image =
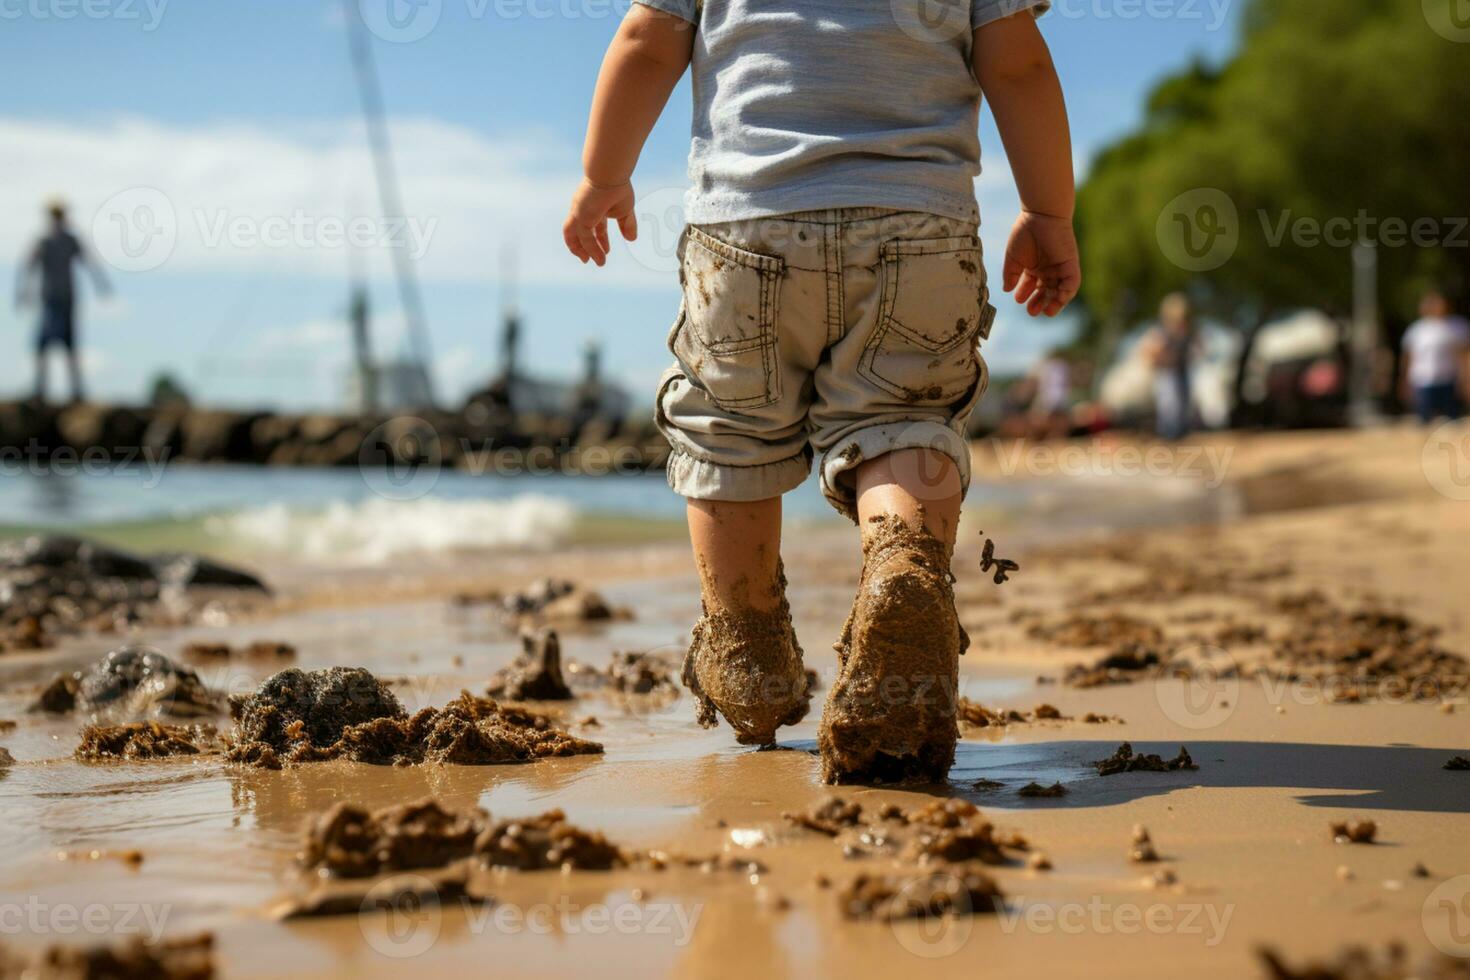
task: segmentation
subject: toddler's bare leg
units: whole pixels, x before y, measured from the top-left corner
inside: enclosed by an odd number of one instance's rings
[[[858,509],[863,537],[864,563],[858,594],[838,645],[839,669],[828,698],[818,736],[825,781],[831,782],[943,782],[952,763],[958,734],[956,715],[959,657],[968,643],[955,608],[949,565],[963,496],[958,472],[950,458],[928,450],[902,449],[871,460],[857,468]]]
[[[694,629],[692,642],[684,665],[683,678],[697,702],[698,721],[707,727],[715,725],[717,710],[734,727],[738,741],[748,744],[771,744],[777,727],[798,722],[806,713],[809,697],[801,652],[791,624],[780,557],[781,499],[776,498],[757,502],[688,501],[688,518],[691,538],[701,578],[704,615]]]
[[[783,598],[779,580],[782,500],[778,497],[762,501],[744,502],[688,500],[687,511],[690,535],[701,579],[704,603],[708,610],[772,610]]]

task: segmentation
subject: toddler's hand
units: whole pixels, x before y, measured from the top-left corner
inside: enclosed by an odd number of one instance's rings
[[[604,264],[610,247],[607,225],[608,219],[616,220],[624,240],[633,241],[637,236],[637,225],[634,210],[635,197],[631,182],[612,187],[597,186],[584,178],[574,193],[569,212],[563,230],[565,243],[569,250],[585,264],[589,259],[600,267]]]
[[[1018,303],[1025,303],[1029,314],[1055,316],[1077,293],[1081,279],[1078,251],[1070,219],[1023,211],[1013,228],[1007,246],[1003,267],[1003,290],[1013,292]]]

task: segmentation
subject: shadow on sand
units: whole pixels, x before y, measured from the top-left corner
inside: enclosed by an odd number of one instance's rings
[[[1114,753],[1118,741],[1062,741],[1016,744],[981,744],[961,741],[947,792],[992,808],[1068,808],[1110,806],[1194,786],[1209,788],[1280,788],[1298,791],[1297,801],[1310,806],[1470,814],[1470,775],[1441,768],[1455,752],[1441,748],[1221,741],[1190,741],[1185,743],[1199,768],[1193,771],[1120,773],[1102,778],[1091,764]],[[1060,781],[1069,792],[1060,798],[1022,798],[1016,790],[1033,781],[1047,786]],[[1179,742],[1134,742],[1135,751],[1173,758],[1178,752]],[[975,781],[984,779],[1004,783],[1001,787],[983,791],[972,790]]]

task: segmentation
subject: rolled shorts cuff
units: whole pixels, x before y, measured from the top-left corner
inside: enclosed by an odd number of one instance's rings
[[[955,463],[960,479],[962,496],[968,489],[971,475],[970,451],[967,440],[952,427],[934,419],[885,423],[861,428],[843,437],[823,455],[820,466],[822,492],[834,508],[851,520],[857,522],[855,479],[848,474],[863,462],[900,449],[930,449],[946,455]]]
[[[723,464],[701,459],[674,447],[666,465],[666,475],[669,486],[678,494],[687,498],[726,501],[757,501],[781,496],[800,485],[807,477],[811,468],[810,452],[804,451],[792,457],[770,463],[751,465]]]

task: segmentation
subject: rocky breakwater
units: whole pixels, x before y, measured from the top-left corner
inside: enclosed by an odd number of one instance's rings
[[[315,466],[423,466],[457,468],[475,472],[558,472],[594,475],[662,468],[668,447],[651,422],[622,423],[599,419],[580,423],[568,417],[521,414],[417,412],[394,415],[294,415],[185,406],[135,407],[85,403],[63,406],[0,402],[0,472],[71,465],[139,464],[151,466],[176,461]]]

